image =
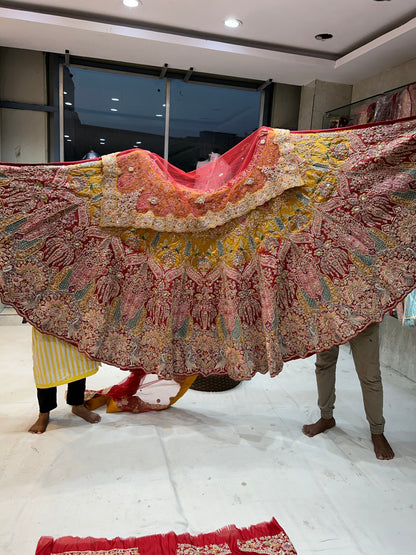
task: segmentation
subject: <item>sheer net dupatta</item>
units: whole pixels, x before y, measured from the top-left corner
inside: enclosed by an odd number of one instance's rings
[[[246,214],[289,189],[303,185],[289,131],[266,128],[261,128],[223,155],[199,169],[186,174],[156,155],[139,149],[118,154],[111,154],[103,157],[103,180],[102,187],[103,199],[100,223],[101,227],[140,229],[149,228],[156,231],[179,232],[199,232],[217,227]]]
[[[197,375],[186,377],[177,377],[174,379],[162,379],[154,374],[147,374],[142,370],[139,369],[129,373],[128,377],[121,381],[119,384],[99,390],[86,390],[85,395],[86,406],[91,410],[94,410],[101,406],[107,405],[107,413],[127,411],[126,412],[140,413],[158,410],[163,410],[168,408],[178,401],[186,392],[195,380]]]

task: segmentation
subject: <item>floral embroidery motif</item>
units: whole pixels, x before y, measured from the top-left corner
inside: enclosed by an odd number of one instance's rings
[[[91,551],[92,550],[72,550],[63,552],[61,551],[59,555],[141,555],[137,548],[116,548],[108,550],[104,549],[105,550],[100,549],[99,551],[95,550]]]
[[[232,555],[229,546],[226,544],[216,545],[216,544],[199,547],[188,544],[179,544],[176,550],[176,555]]]
[[[246,541],[238,540],[238,547],[243,552],[247,552],[266,555],[272,555],[276,554],[283,555],[296,555],[296,552],[292,544],[284,532],[274,536],[266,536]]]

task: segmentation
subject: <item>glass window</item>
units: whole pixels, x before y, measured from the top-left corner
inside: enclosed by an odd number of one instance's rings
[[[187,172],[196,169],[197,164],[208,160],[212,153],[223,154],[258,128],[262,101],[262,92],[233,86],[189,82],[171,77],[159,78],[147,75],[124,72],[115,68],[84,67],[80,61],[79,65],[63,66],[64,160],[71,161],[140,147],[167,158],[171,164]],[[167,129],[170,137],[164,137]]]
[[[154,79],[125,73],[70,67],[64,67],[63,89],[64,93],[64,160],[81,160],[91,151],[99,155],[140,147],[164,156],[165,110],[165,80]]]
[[[201,85],[172,79],[170,89],[169,148],[168,161],[185,171],[191,171],[195,169],[197,164],[209,159],[212,153],[222,154],[231,148],[258,128],[261,102],[261,92],[256,91],[209,85]]]

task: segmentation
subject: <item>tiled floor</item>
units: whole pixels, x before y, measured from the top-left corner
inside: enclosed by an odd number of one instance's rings
[[[30,325],[21,325],[21,319],[11,313],[0,315],[0,366],[2,378],[0,431],[1,439],[0,555],[33,555],[39,536],[90,535],[97,537],[136,536],[169,531],[197,533],[210,531],[230,523],[245,526],[276,518],[289,535],[300,555],[322,553],[340,555],[378,555],[415,554],[416,540],[416,384],[384,368],[386,433],[397,455],[393,461],[376,461],[363,412],[361,395],[348,347],[342,347],[337,376],[337,427],[311,440],[302,434],[301,425],[318,417],[313,359],[290,362],[278,378],[260,376],[227,392],[209,393],[191,391],[172,408],[164,412],[136,415],[124,413],[107,414],[101,409],[102,423],[89,425],[71,414],[64,403],[64,387],[59,388],[60,403],[45,435],[34,436],[26,432],[38,413],[31,370]],[[102,387],[120,381],[125,374],[105,365],[87,384],[91,387]]]

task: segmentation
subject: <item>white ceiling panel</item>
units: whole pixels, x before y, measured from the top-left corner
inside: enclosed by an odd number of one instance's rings
[[[416,57],[416,0],[259,0],[251,2],[239,0],[143,0],[139,8],[126,8],[120,0],[73,0],[67,3],[50,0],[39,2],[29,0],[25,2],[0,2],[0,45],[61,53],[68,49],[72,55],[82,56],[161,67],[166,63],[172,68],[185,70],[192,66],[195,71],[262,80],[271,79],[277,82],[303,85],[315,79],[347,83],[353,83]],[[244,23],[237,29],[227,29],[222,23],[227,16],[234,16]],[[334,38],[324,41],[315,40],[315,34],[330,33]]]

